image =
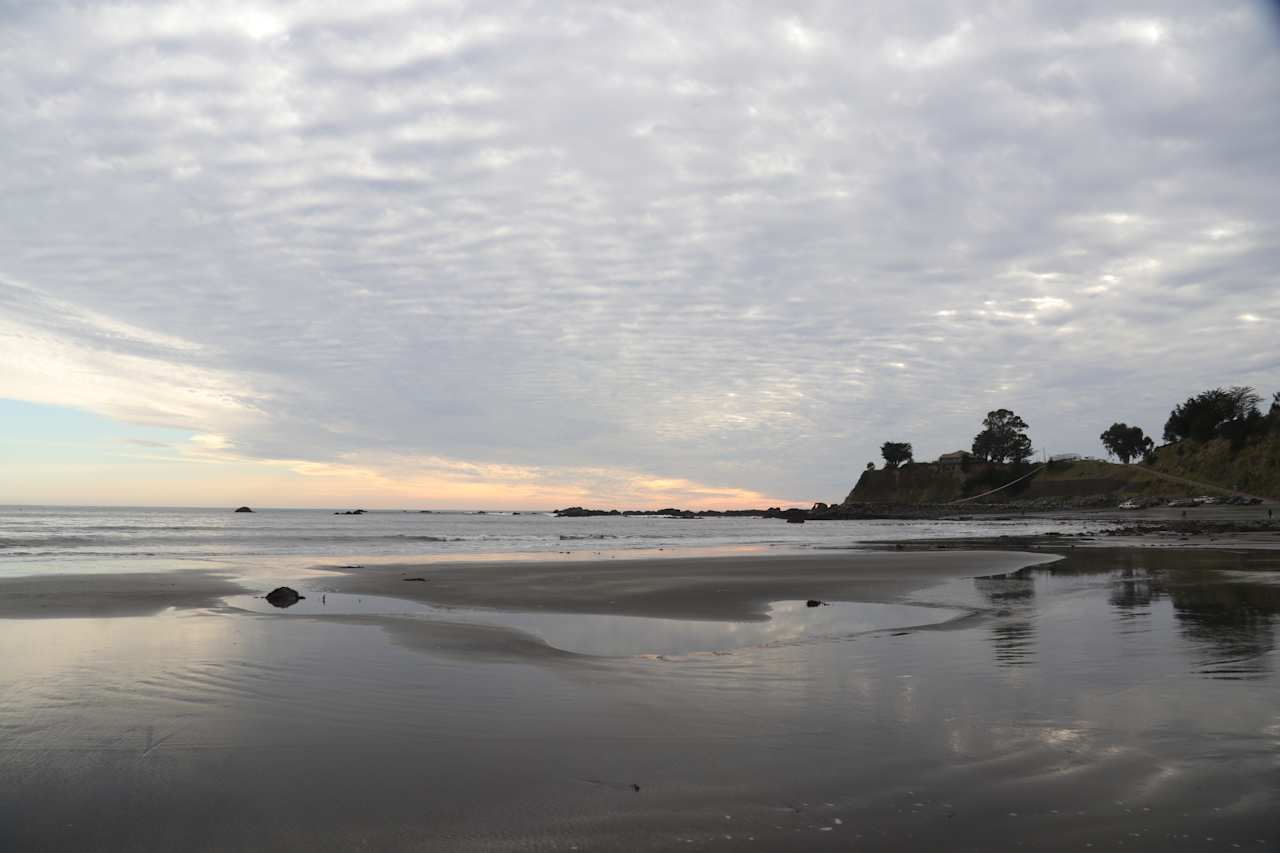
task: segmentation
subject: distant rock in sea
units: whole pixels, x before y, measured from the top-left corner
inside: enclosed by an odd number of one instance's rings
[[[798,508],[782,509],[778,507],[771,507],[766,510],[756,509],[728,510],[688,510],[671,507],[653,510],[608,510],[584,508],[579,505],[551,511],[555,517],[623,516],[662,517],[670,519],[695,519],[711,517],[745,517],[799,519],[796,523],[801,523],[810,516],[820,517],[813,511]],[[821,507],[831,510],[826,504],[819,504],[814,507]]]
[[[240,506],[233,511],[239,513],[253,513],[254,511],[250,507],[246,506]]]
[[[367,514],[367,511],[363,509],[355,509],[357,510],[335,512],[334,515],[360,515]]]

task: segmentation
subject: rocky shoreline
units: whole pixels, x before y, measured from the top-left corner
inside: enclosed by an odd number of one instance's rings
[[[1098,518],[1099,530],[1071,533],[1048,532],[1043,534],[959,537],[947,539],[910,539],[858,543],[860,547],[901,551],[939,550],[1004,550],[1037,552],[1083,548],[1118,548],[1147,547],[1231,549],[1235,548],[1280,550],[1280,523],[1264,520],[1212,520],[1152,519],[1107,527],[1108,519]]]
[[[950,519],[963,520],[977,516],[988,517],[1013,516],[1063,512],[1121,510],[1121,500],[1114,496],[1039,498],[1030,500],[999,503],[951,503],[929,504],[850,502],[839,504],[816,503],[807,509],[801,507],[734,510],[693,510],[674,508],[651,510],[594,509],[577,506],[554,510],[555,517],[577,518],[586,517],[658,517],[688,519],[730,517],[774,518],[788,521],[861,520],[879,519],[892,520],[935,520]],[[1147,501],[1147,508],[1167,506],[1166,501]]]

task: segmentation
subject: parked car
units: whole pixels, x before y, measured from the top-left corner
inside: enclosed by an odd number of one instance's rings
[[[1226,505],[1239,506],[1259,504],[1263,502],[1261,498],[1253,497],[1249,497],[1242,495],[1233,495],[1228,497],[1220,499],[1216,502]]]
[[[1188,498],[1184,499],[1177,499],[1169,502],[1167,506],[1171,508],[1180,508],[1195,507],[1199,505],[1199,500],[1192,498]]]
[[[1129,499],[1119,504],[1117,508],[1128,510],[1134,510],[1143,508],[1144,504],[1137,499]]]

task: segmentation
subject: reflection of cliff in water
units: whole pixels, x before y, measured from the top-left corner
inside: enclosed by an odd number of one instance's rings
[[[1037,633],[1034,620],[1036,614],[1035,581],[1031,572],[1025,569],[1018,572],[975,579],[974,583],[977,590],[996,611],[997,617],[991,628],[991,637],[996,663],[1001,666],[1018,666],[1035,662]]]
[[[1171,583],[1167,588],[1183,635],[1195,649],[1201,672],[1219,678],[1255,678],[1270,671],[1270,656],[1275,647],[1275,627],[1280,615],[1280,587],[1263,584],[1235,583]]]
[[[1111,604],[1121,611],[1128,613],[1149,611],[1152,604],[1160,595],[1155,586],[1156,580],[1150,573],[1132,568],[1125,568],[1114,573],[1112,586],[1109,598]]]
[[[1113,581],[1108,599],[1120,621],[1120,634],[1141,634],[1150,630],[1152,619],[1152,604],[1161,597],[1154,584],[1152,575],[1145,571],[1129,567],[1118,570],[1113,576]]]
[[[1267,553],[1228,553],[1177,551],[1096,551],[1071,554],[1066,560],[1045,567],[977,580],[978,589],[997,609],[1006,609],[1017,618],[1019,601],[1034,601],[1034,577],[1106,576],[1110,582],[1108,599],[1121,623],[1121,634],[1147,632],[1154,611],[1165,601],[1172,609],[1179,637],[1186,643],[1197,671],[1213,678],[1240,679],[1256,678],[1270,672],[1280,616],[1280,586],[1269,582],[1271,576],[1248,577],[1251,572],[1280,570],[1280,562]],[[1018,621],[996,630],[997,659],[1012,654],[1034,631],[1030,621],[1034,614],[1023,613]]]
[[[1125,567],[1112,571],[1113,585],[1110,600],[1124,618],[1144,612],[1149,613],[1154,602],[1168,599],[1172,607],[1180,635],[1189,645],[1199,672],[1218,678],[1253,678],[1270,671],[1270,654],[1275,647],[1275,629],[1280,617],[1280,587],[1245,577],[1240,573],[1261,568],[1274,568],[1270,556],[1246,557],[1236,554],[1146,553],[1128,554]]]

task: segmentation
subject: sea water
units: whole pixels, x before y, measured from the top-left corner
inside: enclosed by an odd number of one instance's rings
[[[799,525],[776,519],[729,517],[682,519],[652,516],[559,518],[548,512],[434,512],[379,510],[360,515],[339,515],[335,509],[259,509],[252,513],[234,513],[231,508],[169,508],[0,506],[0,576],[68,572],[152,571],[170,568],[201,568],[290,563],[299,565],[407,558],[420,561],[493,558],[518,559],[677,556],[701,554],[777,553],[857,547],[861,543],[899,539],[1073,533],[1099,529],[1100,523],[1027,517],[983,517],[917,521],[881,520],[821,521]]]

